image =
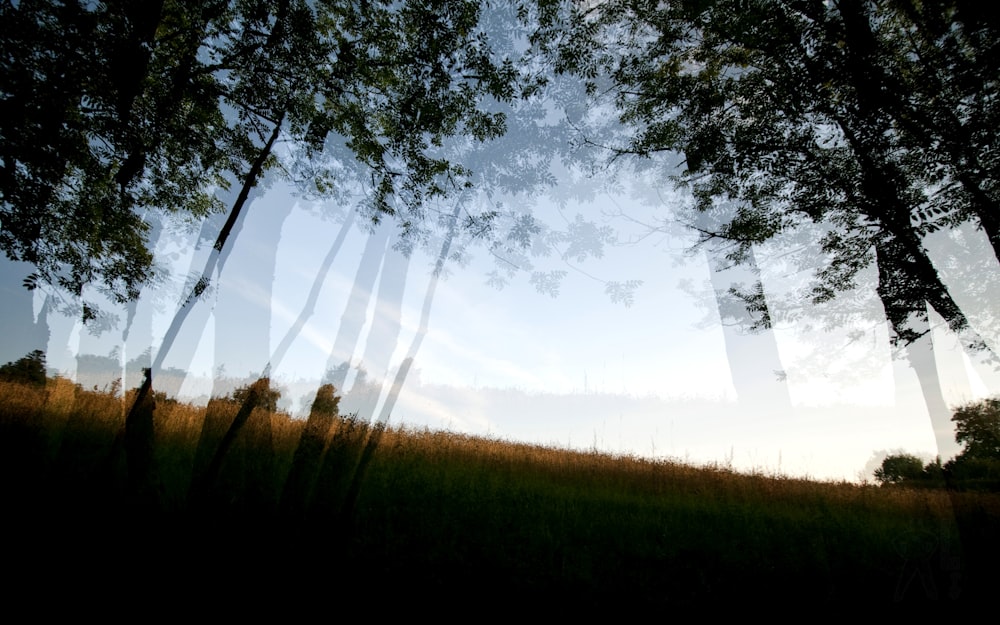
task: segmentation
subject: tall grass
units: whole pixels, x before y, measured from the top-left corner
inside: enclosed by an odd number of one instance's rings
[[[0,446],[6,533],[23,537],[60,562],[113,555],[149,569],[156,562],[184,563],[188,575],[280,575],[359,595],[387,590],[424,597],[444,591],[482,597],[563,598],[579,606],[623,602],[669,605],[780,594],[820,602],[886,601],[980,596],[997,580],[992,566],[1000,552],[1000,499],[996,495],[887,488],[738,473],[724,468],[566,450],[444,432],[386,428],[363,474],[356,471],[371,431],[367,424],[337,415],[331,389],[325,405],[307,421],[255,408],[207,484],[205,476],[240,406],[219,398],[200,408],[160,398],[155,405],[151,500],[140,508],[128,495],[128,463],[119,441],[132,394],[123,398],[85,390],[57,377],[42,388],[0,383]],[[25,547],[24,560],[34,562],[40,552]]]

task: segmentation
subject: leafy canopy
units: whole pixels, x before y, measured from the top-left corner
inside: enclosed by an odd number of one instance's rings
[[[996,62],[998,24],[970,2],[913,2],[902,0],[711,0],[697,1],[609,0],[596,3],[577,3],[540,41],[551,50],[558,69],[585,77],[593,95],[611,94],[620,119],[631,131],[618,143],[607,146],[615,157],[681,155],[683,163],[673,179],[694,194],[696,212],[718,219],[691,218],[704,243],[718,244],[731,262],[747,263],[753,246],[796,231],[820,237],[818,249],[803,262],[815,278],[802,297],[820,304],[856,287],[860,271],[878,263],[878,292],[898,343],[909,343],[923,335],[928,303],[958,332],[969,330],[968,320],[948,292],[923,246],[924,234],[971,220],[984,230],[998,252],[1000,241],[995,205],[1000,200],[994,134],[1000,112]],[[969,336],[971,345],[983,346],[980,338]]]
[[[25,286],[55,285],[78,297],[89,284],[120,303],[135,298],[154,272],[148,237],[150,214],[167,211],[197,219],[223,208],[215,192],[246,180],[253,186],[262,172],[281,164],[272,149],[279,134],[286,153],[324,164],[320,156],[335,151],[329,168],[315,167],[307,183],[322,194],[336,184],[337,159],[356,159],[369,170],[370,217],[396,216],[404,226],[421,221],[424,200],[464,186],[470,172],[440,154],[443,139],[456,135],[483,142],[504,133],[505,120],[490,104],[520,96],[524,76],[509,57],[494,53],[489,36],[479,24],[482,3],[464,0],[350,2],[341,0],[153,1],[114,0],[100,3],[2,0],[0,8],[0,188],[0,247],[10,258],[30,262],[37,268]]]
[[[962,456],[969,458],[974,458],[1000,460],[1000,398],[993,397],[964,405],[955,410],[952,417],[956,430],[956,441],[964,445]]]

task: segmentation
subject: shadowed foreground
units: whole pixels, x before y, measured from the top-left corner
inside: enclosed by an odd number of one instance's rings
[[[771,600],[842,604],[987,599],[998,577],[992,565],[1000,551],[1000,499],[996,495],[823,483],[516,444],[438,432],[385,430],[362,464],[369,426],[337,415],[332,388],[308,422],[258,409],[245,416],[242,429],[231,431],[241,405],[220,399],[201,409],[158,397],[153,406],[152,458],[129,459],[146,446],[123,444],[126,408],[121,400],[56,379],[34,387],[0,382],[0,441],[6,566],[17,574],[10,597],[42,581],[48,590],[81,593],[109,591],[140,597],[183,591],[219,601],[280,602],[295,598],[408,601],[417,610],[453,605],[452,597],[510,609],[537,600],[561,608],[702,604],[706,601]]]

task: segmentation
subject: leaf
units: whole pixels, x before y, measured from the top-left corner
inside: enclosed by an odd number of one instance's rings
[[[533,272],[530,278],[530,282],[536,289],[539,293],[546,294],[554,298],[558,296],[562,281],[568,273],[559,269],[547,272]]]
[[[22,284],[26,289],[32,291],[38,288],[39,277],[37,273],[33,272],[24,277]]]
[[[605,292],[610,298],[613,303],[623,303],[627,309],[634,304],[634,294],[636,289],[644,283],[640,280],[628,280],[624,282],[610,281],[605,284]]]

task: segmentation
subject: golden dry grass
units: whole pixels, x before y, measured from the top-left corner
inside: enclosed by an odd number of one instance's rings
[[[320,455],[305,464],[312,478],[298,483],[294,502],[269,548],[324,554],[350,565],[405,571],[434,585],[465,582],[466,571],[495,570],[504,583],[565,587],[609,597],[619,592],[662,593],[661,585],[676,585],[666,595],[674,600],[744,592],[739,571],[753,570],[753,588],[785,583],[820,597],[836,591],[864,594],[874,584],[874,596],[891,596],[901,563],[928,540],[944,554],[962,553],[971,571],[986,571],[996,552],[1000,496],[812,481],[595,452],[583,452],[440,431],[395,427],[386,428],[354,494],[349,495],[369,426],[350,419],[332,418]],[[66,493],[107,492],[98,487],[131,398],[84,390],[58,378],[40,389],[0,383],[0,423],[12,452],[8,466],[43,476],[21,487],[61,498]],[[211,490],[216,509],[228,510],[223,527],[249,519],[273,519],[306,422],[259,409],[253,412],[230,450]],[[203,408],[160,399],[155,410],[155,460],[162,511],[187,514],[196,477],[205,470],[239,408],[234,402],[216,399]],[[304,518],[310,531],[298,529]],[[125,471],[119,460],[111,469]],[[15,438],[31,444],[12,445]],[[345,508],[350,495],[358,500]]]

